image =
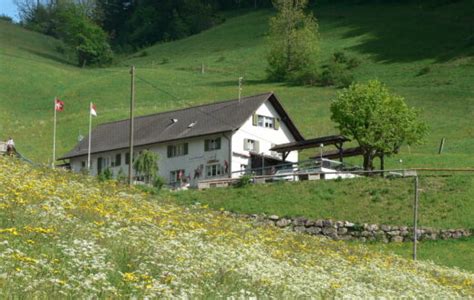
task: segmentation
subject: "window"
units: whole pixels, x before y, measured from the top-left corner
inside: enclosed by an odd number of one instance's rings
[[[244,150],[249,151],[255,152],[259,152],[259,142],[251,139],[244,139]]]
[[[100,157],[97,160],[97,166],[98,174],[100,174],[103,170],[107,169],[110,165],[110,157],[104,157],[106,158]]]
[[[205,151],[210,151],[217,150],[221,149],[221,137],[214,139],[206,139],[205,142]]]
[[[278,130],[280,126],[280,119],[272,117],[269,117],[261,115],[254,114],[253,119],[253,125],[255,126],[267,128],[272,128],[276,130]]]
[[[170,178],[169,182],[171,183],[175,183],[179,181],[185,177],[185,170],[183,169],[178,169],[180,170],[175,170],[170,172]]]
[[[103,167],[103,159],[102,157],[98,157],[97,162],[97,172],[99,175],[102,171]]]
[[[115,159],[114,166],[120,166],[121,164],[121,155],[119,152],[117,155],[116,153]]]
[[[125,164],[128,165],[130,164],[130,153],[127,152],[125,155]]]
[[[210,165],[207,165],[206,168],[206,177],[214,177],[222,175],[224,173],[223,166],[222,166],[219,164],[214,164]]]
[[[168,144],[167,151],[167,156],[170,157],[183,156],[188,154],[188,143],[181,143],[183,144],[169,145]]]
[[[86,166],[86,161],[81,161],[81,168],[85,168]]]
[[[262,116],[263,115],[258,115],[258,120],[257,124],[259,127],[272,128],[274,127],[274,118],[270,117]]]

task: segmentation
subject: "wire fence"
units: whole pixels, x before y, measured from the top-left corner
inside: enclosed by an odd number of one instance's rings
[[[350,183],[351,178],[369,178],[360,185],[367,184],[367,189],[362,188],[373,201],[357,202],[357,197],[364,197],[357,194],[356,187],[353,192],[354,196],[353,210],[365,209],[357,206],[366,206],[365,223],[368,228],[361,229],[362,235],[366,234],[369,240],[376,239],[377,232],[384,232],[391,240],[407,242],[410,238],[413,245],[412,256],[415,261],[418,256],[418,245],[420,239],[427,240],[458,238],[470,236],[474,228],[468,219],[470,212],[461,210],[464,206],[468,211],[474,199],[469,199],[474,180],[474,168],[420,168],[377,170],[362,170],[338,163],[334,169],[333,161],[324,160],[317,162],[305,161],[299,164],[293,163],[282,164],[277,166],[263,166],[256,168],[233,172],[234,178],[224,178],[207,181],[207,187],[218,186],[227,186],[235,184],[242,180],[240,175],[248,175],[244,178],[254,184],[272,184],[284,182],[288,182],[335,179],[339,184],[356,186]],[[376,200],[385,194],[393,198],[385,201]],[[375,179],[383,177],[392,180],[380,182]],[[297,199],[299,195],[294,194],[295,205],[299,205]],[[389,192],[387,186],[396,192]],[[321,197],[322,193],[313,198]],[[391,223],[391,227],[386,223]]]

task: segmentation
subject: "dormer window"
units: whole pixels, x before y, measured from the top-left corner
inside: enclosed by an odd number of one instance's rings
[[[170,119],[173,124],[179,121],[177,120],[179,119],[173,118],[171,119]]]
[[[193,127],[197,124],[197,121],[195,121],[191,123],[188,125],[188,128],[192,128]]]

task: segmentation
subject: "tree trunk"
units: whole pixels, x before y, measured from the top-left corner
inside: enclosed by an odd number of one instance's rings
[[[373,169],[373,160],[374,156],[372,152],[373,151],[369,151],[365,153],[364,152],[363,158],[364,156],[364,160],[363,164],[364,170],[368,171],[372,171]],[[369,176],[371,175],[373,174],[369,174]]]
[[[380,167],[381,171],[383,171],[384,171],[384,153],[383,153],[381,154],[380,155]],[[384,177],[384,174],[386,173],[382,172],[381,172],[381,176]]]

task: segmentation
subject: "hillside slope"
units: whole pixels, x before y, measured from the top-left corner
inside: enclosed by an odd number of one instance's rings
[[[337,132],[329,118],[329,104],[337,91],[333,88],[311,87],[297,87],[265,82],[265,40],[268,17],[272,15],[271,11],[262,10],[231,18],[219,26],[183,40],[155,45],[125,60],[117,67],[105,69],[80,69],[68,64],[68,58],[56,51],[58,41],[0,22],[0,68],[5,71],[0,74],[0,83],[3,88],[0,92],[0,139],[10,135],[14,136],[21,151],[35,160],[45,162],[51,157],[52,129],[52,99],[57,95],[66,102],[66,110],[58,116],[58,154],[64,153],[74,145],[79,134],[86,135],[88,125],[88,102],[95,101],[100,116],[93,122],[103,122],[127,117],[128,112],[129,82],[128,65],[137,64],[137,113],[141,114],[172,109],[207,102],[237,97],[237,77],[244,76],[244,96],[274,90],[306,137],[313,137]],[[431,132],[424,145],[410,148],[404,147],[401,154],[387,160],[388,167],[398,166],[400,157],[407,166],[474,166],[474,159],[470,153],[474,152],[474,90],[472,84],[474,65],[471,21],[474,14],[472,0],[466,0],[438,6],[419,6],[410,4],[348,5],[324,5],[314,9],[320,24],[321,42],[321,60],[323,64],[335,51],[343,51],[360,59],[362,63],[356,70],[356,80],[379,79],[386,83],[393,91],[406,97],[407,101],[423,111],[423,118],[430,124]],[[436,155],[441,137],[447,137],[444,155]],[[205,65],[205,73],[201,74],[201,64]]]
[[[275,228],[257,226],[197,207],[184,208],[165,201],[150,201],[144,194],[118,186],[114,183],[100,184],[92,179],[44,169],[33,169],[27,165],[0,157],[0,294],[2,298],[88,297],[173,297],[210,298],[259,296],[285,298],[350,296],[355,297],[460,297],[474,296],[474,274],[421,262],[415,263],[396,257],[369,251],[365,248],[282,231]]]

